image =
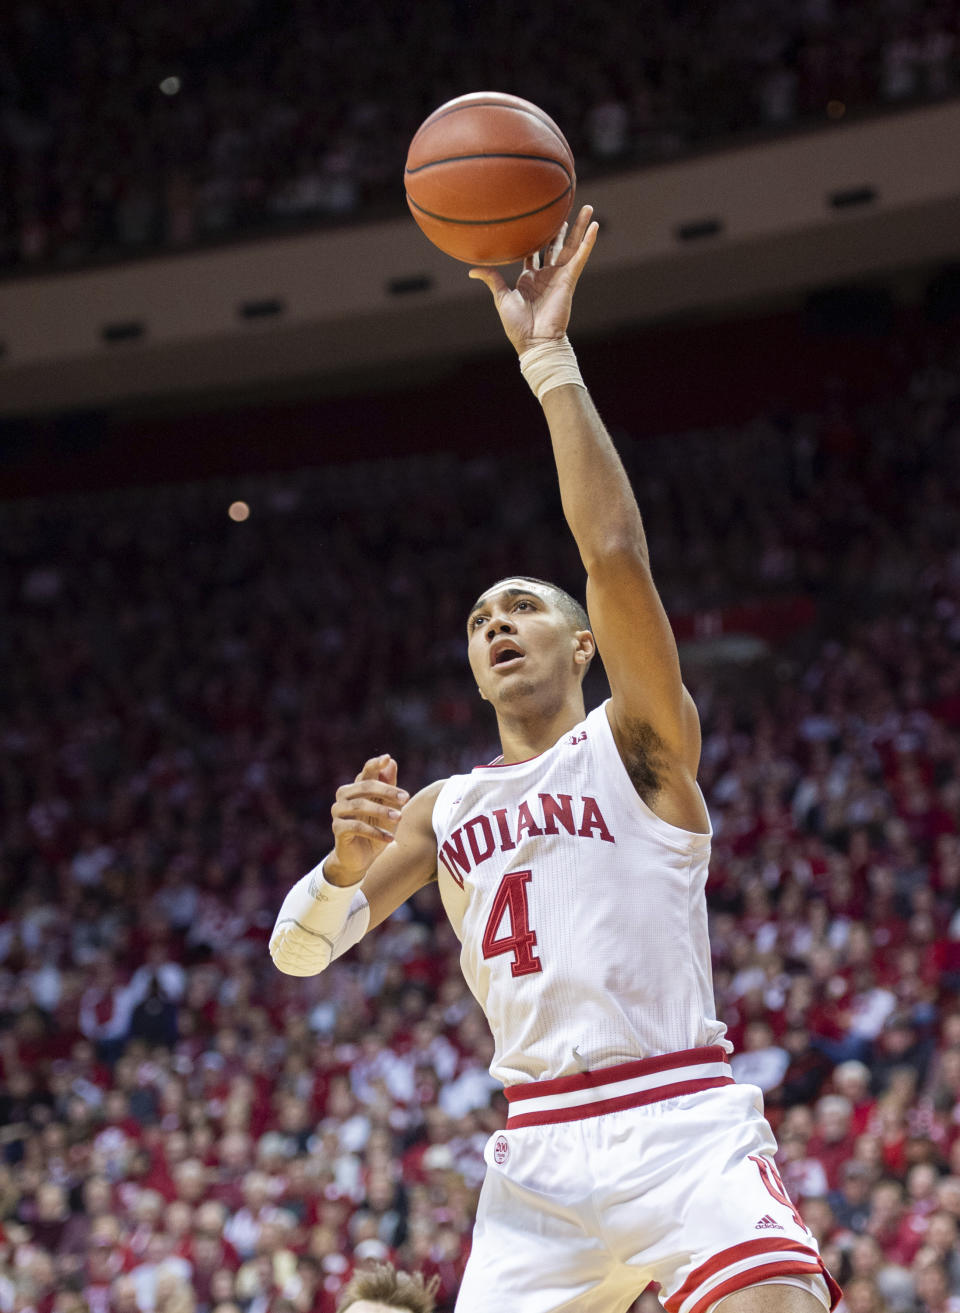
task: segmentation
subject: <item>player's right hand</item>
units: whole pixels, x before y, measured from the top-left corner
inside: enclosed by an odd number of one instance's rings
[[[586,204],[580,210],[571,228],[564,224],[546,253],[542,265],[539,252],[526,257],[515,287],[511,288],[497,268],[479,266],[470,270],[467,276],[484,282],[490,291],[507,336],[519,354],[532,347],[562,338],[566,332],[570,317],[574,290],[597,240],[598,224],[593,221],[593,208]]]
[[[352,883],[360,880],[374,859],[393,839],[401,818],[402,809],[410,795],[397,786],[397,763],[388,753],[368,760],[352,784],[342,785],[337,791],[336,800],[331,809],[336,853],[324,864],[326,879],[338,884]]]

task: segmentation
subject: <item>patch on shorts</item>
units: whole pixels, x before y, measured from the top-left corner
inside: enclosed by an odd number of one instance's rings
[[[782,1225],[769,1215],[766,1215],[757,1222],[755,1229],[773,1229],[784,1230]]]
[[[502,1165],[508,1157],[509,1151],[509,1146],[505,1136],[501,1134],[497,1138],[494,1144],[493,1151],[493,1156],[495,1161],[498,1165]]]

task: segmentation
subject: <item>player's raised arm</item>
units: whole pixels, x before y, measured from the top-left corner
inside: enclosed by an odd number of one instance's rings
[[[436,875],[436,844],[432,824],[433,806],[442,781],[423,790],[412,798],[397,786],[397,764],[390,756],[369,759],[352,784],[341,786],[332,810],[335,850],[291,888],[283,902],[270,939],[270,952],[276,966],[286,974],[305,976],[320,972]]]
[[[564,512],[587,571],[587,600],[591,623],[611,686],[612,724],[622,751],[631,743],[643,741],[646,758],[660,762],[660,774],[679,767],[686,775],[695,775],[699,754],[699,728],[694,705],[683,687],[674,637],[651,575],[647,544],[637,503],[621,461],[583,383],[566,334],[574,289],[595,243],[598,230],[590,207],[583,207],[569,233],[563,230],[541,266],[539,256],[528,257],[514,289],[495,268],[470,270],[490,288],[506,333],[521,357],[521,368],[543,407],[549,425]]]

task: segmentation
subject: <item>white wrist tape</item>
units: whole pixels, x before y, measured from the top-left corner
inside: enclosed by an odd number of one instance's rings
[[[369,926],[370,910],[366,897],[357,885],[341,887],[330,884],[324,877],[323,861],[290,889],[283,902],[270,938],[269,951],[277,968],[288,975],[307,976],[317,974],[361,939]]]
[[[585,387],[573,349],[565,334],[562,338],[532,347],[523,352],[519,358],[521,372],[539,401],[551,390],[566,385]]]

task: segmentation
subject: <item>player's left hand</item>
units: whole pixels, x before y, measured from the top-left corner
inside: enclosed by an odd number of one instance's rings
[[[484,282],[491,292],[507,336],[519,354],[531,347],[560,338],[565,334],[571,313],[573,292],[597,239],[598,224],[592,220],[593,208],[586,204],[581,209],[572,228],[563,226],[541,260],[539,252],[527,256],[515,287],[511,288],[498,270],[491,267],[473,267],[467,276]]]

